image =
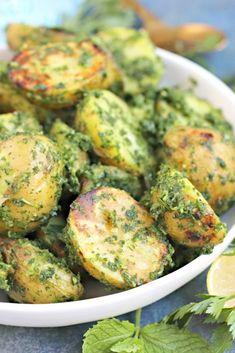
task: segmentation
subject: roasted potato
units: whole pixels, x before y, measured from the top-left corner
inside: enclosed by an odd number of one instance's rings
[[[121,85],[121,78],[119,70],[110,54],[99,47],[90,40],[84,40],[79,43],[75,42],[61,43],[50,43],[42,46],[24,50],[17,54],[12,60],[9,65],[9,79],[16,87],[20,88],[22,93],[31,101],[41,106],[55,110],[73,106],[81,96],[81,92],[86,89],[103,88],[114,88]]]
[[[3,263],[11,267],[5,268],[6,274],[6,279],[3,288],[7,291],[10,298],[17,302],[24,303],[40,304],[78,300],[81,296],[83,292],[83,288],[80,282],[79,276],[75,276],[66,266],[52,255],[49,251],[41,249],[28,240],[17,240],[0,238],[0,243]],[[7,278],[9,283],[6,284]]]
[[[42,128],[39,123],[34,117],[29,114],[22,112],[12,112],[14,113],[0,114],[0,136],[4,136],[12,134],[21,133],[42,133]]]
[[[6,139],[0,140],[0,234],[25,233],[35,229],[45,222],[51,214],[53,214],[57,206],[57,202],[61,192],[61,186],[63,179],[63,167],[60,155],[54,143],[46,137],[42,135],[20,134],[13,135]]]
[[[19,51],[23,48],[28,47],[36,47],[34,46],[55,42],[71,41],[76,40],[76,35],[70,32],[57,28],[52,28],[28,25],[20,23],[10,23],[6,28],[6,36],[7,42],[10,48],[15,51]]]
[[[221,110],[216,108],[204,99],[198,97],[190,91],[183,90],[178,88],[164,88],[158,92],[156,100],[156,114],[155,118],[156,128],[156,133],[157,141],[161,142],[166,132],[173,127],[183,126],[187,126],[203,128],[211,128],[224,134],[225,135],[231,135],[232,133],[231,125],[226,121]],[[149,128],[152,130],[152,120]]]
[[[200,193],[191,183],[191,182],[179,172],[166,165],[162,165],[157,177],[155,186],[151,188],[150,197],[150,211],[153,217],[163,231],[177,243],[192,248],[204,248],[206,251],[223,240],[226,234],[226,228]]]
[[[163,272],[165,266],[171,263],[171,257],[166,240],[159,237],[157,231],[153,225],[153,220],[146,210],[136,201],[129,195],[125,191],[109,187],[101,187],[78,197],[71,206],[66,235],[66,242],[69,249],[79,257],[85,269],[93,276],[106,284],[120,288],[131,288],[148,282],[159,277]]]
[[[233,139],[226,138],[218,132],[208,129],[203,129],[186,127],[170,129],[163,139],[164,153],[164,158],[166,162],[181,171],[185,172],[187,176],[194,186],[202,193],[216,213],[221,214],[229,208],[235,199],[235,144]]]
[[[61,152],[65,168],[66,187],[71,193],[78,194],[80,190],[80,185],[79,178],[89,164],[89,158],[87,152],[90,148],[90,142],[88,138],[80,133],[77,132],[73,129],[60,120],[56,120],[52,126],[50,133],[51,138],[56,142]]]
[[[98,155],[104,164],[113,165],[137,175],[144,174],[148,168],[152,168],[154,164],[153,155],[146,141],[133,123],[133,118],[125,102],[109,91],[102,90],[89,93],[78,107],[74,124],[76,129],[88,135],[92,140],[94,152]]]
[[[71,271],[75,273],[79,273],[84,272],[78,257],[73,257],[69,256],[68,250],[67,250],[64,238],[64,231],[66,224],[66,220],[60,215],[53,217],[49,219],[48,223],[37,230],[36,235],[36,241],[37,239],[42,247],[47,249],[56,256],[64,260],[66,264],[71,270]]]
[[[143,193],[143,186],[139,178],[125,171],[113,166],[107,166],[99,164],[92,164],[85,172],[82,177],[81,182],[81,193],[87,193],[87,192],[102,186],[109,186],[123,190],[124,190],[136,199],[139,199]]]
[[[148,90],[155,90],[162,76],[163,68],[160,58],[156,54],[154,45],[150,40],[146,31],[127,28],[119,28],[109,28],[97,33],[98,40],[112,53],[123,73],[124,85],[124,89],[125,93],[133,95],[145,92]]]
[[[54,113],[52,112],[37,106],[31,103],[23,96],[8,82],[0,82],[0,113],[8,113],[18,111],[24,112],[29,114],[36,118],[40,123],[44,123],[49,118],[54,119]]]

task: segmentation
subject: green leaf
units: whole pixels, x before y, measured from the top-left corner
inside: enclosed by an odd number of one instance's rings
[[[227,297],[215,297],[211,299],[211,302],[206,311],[206,313],[211,315],[216,319],[218,319],[223,309],[225,304],[228,299]]]
[[[192,306],[193,308],[194,303],[189,303],[191,304],[188,304],[179,308],[172,312],[162,320],[163,323],[172,324],[178,324],[176,325],[180,328],[186,327],[190,321],[192,317],[193,314],[191,312]]]
[[[231,311],[231,312],[228,316],[227,320],[226,321],[233,338],[235,341],[235,309],[234,307]]]
[[[162,323],[160,324],[151,324],[144,327],[141,331],[141,338],[143,341],[144,351],[147,353],[205,353],[212,353],[211,348],[207,341],[202,338],[196,334],[189,331],[185,329],[180,329],[173,325],[169,325]]]
[[[85,333],[83,345],[82,350],[83,353],[110,353],[110,350],[117,342],[122,341],[129,337],[133,336],[135,329],[135,325],[127,321],[122,321],[115,319],[104,320],[99,322]]]
[[[111,347],[111,351],[116,353],[143,353],[143,345],[141,340],[137,338],[133,337],[134,338],[128,338],[123,341],[117,343],[113,346]]]
[[[232,349],[233,341],[232,334],[230,333],[226,324],[221,324],[214,332],[212,338],[212,343],[213,353],[223,353],[227,350],[231,350]]]

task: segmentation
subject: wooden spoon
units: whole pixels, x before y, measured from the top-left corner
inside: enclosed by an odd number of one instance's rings
[[[187,24],[175,27],[171,27],[159,19],[152,15],[150,11],[149,11],[136,0],[122,0],[124,6],[131,8],[135,11],[142,21],[144,26],[153,42],[158,46],[165,49],[182,54],[187,54],[202,53],[222,49],[226,46],[228,41],[226,35],[221,31],[216,28],[206,24],[196,23],[187,23]]]

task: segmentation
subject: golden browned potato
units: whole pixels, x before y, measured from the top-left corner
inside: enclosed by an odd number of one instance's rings
[[[63,167],[61,158],[54,143],[46,137],[42,135],[19,134],[13,135],[7,139],[0,140],[0,234],[25,233],[35,229],[40,225],[44,223],[57,207],[57,203],[61,192],[61,186],[63,179]]]
[[[0,114],[0,136],[4,136],[17,133],[42,133],[42,129],[39,123],[34,117],[29,114],[22,112],[12,112],[14,113]]]
[[[166,241],[159,237],[157,231],[153,225],[153,220],[146,210],[136,201],[124,191],[109,187],[102,187],[78,197],[72,205],[68,220],[68,225],[66,235],[66,243],[69,249],[80,258],[85,269],[93,276],[97,279],[107,284],[120,288],[131,288],[148,282],[161,276],[166,265],[171,264],[171,258]]]
[[[20,23],[10,23],[6,28],[6,34],[7,42],[10,48],[15,51],[19,51],[23,47],[32,47],[49,43],[54,42],[72,41],[76,39],[76,35],[70,32],[57,28],[40,27],[28,25]]]
[[[235,199],[235,145],[233,140],[229,138],[227,140],[221,133],[208,129],[204,129],[185,127],[171,129],[165,136],[163,141],[164,147],[164,157],[167,162],[178,170],[185,172],[187,176],[194,186],[202,193],[216,213],[220,214],[227,210]]]
[[[57,143],[59,149],[60,149],[65,167],[66,186],[69,191],[73,193],[78,194],[80,190],[80,184],[79,177],[84,171],[87,167],[89,163],[89,158],[87,152],[90,148],[90,144],[88,138],[80,133],[76,131],[60,120],[56,120],[53,124],[50,131],[50,135],[53,140]]]
[[[156,55],[155,48],[146,31],[122,27],[116,27],[100,31],[96,35],[101,42],[113,55],[123,73],[124,85],[124,89],[125,93],[133,95],[144,93],[148,90],[155,90],[157,85],[162,77],[163,69],[162,63],[159,57]]]
[[[79,43],[75,42],[61,43],[51,43],[41,46],[24,50],[17,54],[12,60],[9,65],[9,80],[24,93],[29,100],[47,108],[58,109],[74,106],[81,96],[83,90],[88,89],[117,87],[121,81],[121,76],[119,70],[110,54],[99,47],[90,40],[84,40]]]
[[[78,107],[75,119],[75,128],[88,135],[92,140],[94,152],[100,157],[101,161],[105,164],[116,166],[120,168],[138,175],[144,174],[148,168],[152,168],[155,162],[147,141],[138,130],[133,122],[133,118],[128,108],[127,104],[111,92],[104,90],[89,93]]]
[[[221,242],[224,238],[226,234],[226,227],[216,215],[210,206],[200,193],[191,183],[191,182],[179,172],[166,165],[163,165],[158,173],[155,186],[151,188],[150,203],[150,211],[155,220],[164,231],[171,238],[178,243],[193,248],[203,248],[205,250]]]
[[[142,196],[144,188],[139,178],[125,171],[113,166],[107,166],[99,164],[93,164],[86,170],[82,177],[81,182],[81,193],[85,193],[92,190],[102,186],[109,186],[120,189],[124,190],[136,199],[138,200]]]
[[[28,113],[39,120],[39,122],[43,123],[48,118],[53,117],[53,113],[47,110],[37,106],[31,103],[23,96],[8,82],[0,82],[0,113],[7,113],[17,111]]]
[[[11,267],[5,268],[6,276],[3,289],[7,290],[9,297],[17,302],[24,303],[40,304],[78,300],[81,296],[83,292],[83,288],[80,282],[79,276],[75,276],[66,266],[52,255],[49,251],[38,248],[34,243],[27,240],[14,240],[1,238],[0,241],[2,258],[1,262]]]

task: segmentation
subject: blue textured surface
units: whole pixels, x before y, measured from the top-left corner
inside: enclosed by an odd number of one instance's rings
[[[214,67],[217,74],[222,77],[235,73],[235,0],[198,0],[194,1],[176,0],[166,0],[162,1],[148,0],[143,0],[142,2],[170,23],[175,24],[191,21],[197,21],[206,22],[213,25],[216,25],[225,31],[229,37],[230,45],[222,52],[208,55],[209,64]],[[93,324],[87,324],[70,327],[45,329],[23,328],[0,326],[0,353],[81,353],[82,337],[83,333]],[[64,0],[52,1],[42,0],[38,1],[28,0],[0,0],[0,27],[10,21],[25,21],[40,24],[42,23],[54,25],[57,23],[57,16],[59,12],[73,11],[79,0]],[[143,310],[142,323],[144,324],[158,320],[175,308],[191,301],[195,299],[195,293],[206,291],[205,284],[206,273],[203,274],[174,293],[152,305],[148,306]],[[206,337],[210,335],[210,328],[202,324],[201,318],[199,318],[192,323],[192,329]],[[132,320],[134,319],[134,312],[121,317]],[[0,33],[0,44],[4,43],[3,38]],[[232,352],[235,353],[235,343]]]

